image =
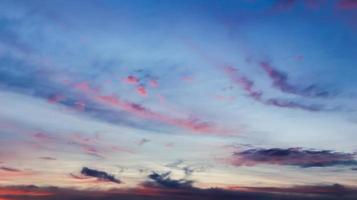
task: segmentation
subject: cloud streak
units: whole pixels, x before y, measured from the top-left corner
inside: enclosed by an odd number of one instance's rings
[[[228,130],[218,127],[212,123],[203,121],[201,119],[195,118],[189,119],[177,118],[156,112],[151,110],[147,108],[142,105],[121,99],[118,95],[103,95],[99,90],[92,88],[87,82],[83,82],[74,85],[75,88],[84,93],[87,97],[92,99],[98,103],[108,106],[112,108],[127,112],[138,117],[145,119],[157,121],[187,129],[196,132],[218,134],[227,134]]]
[[[253,166],[261,164],[280,165],[297,166],[302,168],[319,167],[342,166],[353,166],[357,165],[357,160],[355,160],[355,154],[348,153],[336,152],[329,150],[308,150],[300,148],[286,148],[288,149],[276,148],[267,149],[261,148],[254,148],[238,152],[234,152],[232,156],[231,164],[238,167],[243,166]]]
[[[5,171],[12,172],[21,172],[21,170],[14,168],[9,167],[1,166],[0,169]]]
[[[224,66],[223,69],[226,75],[230,78],[232,82],[239,86],[246,92],[248,96],[256,101],[261,103],[265,105],[283,108],[287,108],[298,109],[309,111],[318,111],[322,110],[322,106],[320,105],[307,105],[297,102],[285,99],[271,98],[263,98],[264,93],[262,91],[255,89],[254,85],[255,85],[254,81],[245,76],[240,73],[238,69],[237,69],[232,66]]]
[[[288,82],[288,75],[285,73],[278,70],[274,67],[268,62],[264,61],[259,63],[261,67],[268,76],[269,76],[273,83],[273,87],[274,87],[285,93],[293,94],[305,97],[327,97],[331,95],[329,92],[320,89],[316,86],[314,85],[310,85],[306,87],[302,88],[293,85],[289,83]]]

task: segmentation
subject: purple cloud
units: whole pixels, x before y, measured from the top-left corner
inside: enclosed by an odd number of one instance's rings
[[[320,105],[308,105],[302,104],[298,102],[293,101],[284,99],[272,98],[264,99],[263,97],[264,93],[261,91],[254,88],[254,81],[243,75],[239,73],[238,69],[235,68],[231,66],[225,66],[223,69],[224,71],[234,83],[240,86],[247,94],[250,98],[254,99],[254,100],[266,105],[284,108],[288,108],[305,110],[310,111],[317,111],[322,110],[322,106]],[[276,78],[277,80],[283,78]]]

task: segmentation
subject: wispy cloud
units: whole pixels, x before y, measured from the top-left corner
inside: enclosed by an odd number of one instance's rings
[[[5,171],[12,172],[21,172],[21,170],[15,168],[2,166],[1,165],[0,169]]]
[[[269,76],[273,83],[273,86],[283,92],[297,95],[305,97],[327,97],[332,95],[327,91],[323,90],[322,90],[315,85],[309,85],[305,87],[301,88],[303,87],[293,85],[288,82],[288,75],[285,73],[280,71],[274,67],[273,68],[272,64],[266,61],[264,61],[259,63],[261,67],[268,76]]]
[[[305,110],[310,111],[318,111],[322,110],[323,106],[321,105],[306,105],[299,102],[294,101],[286,99],[274,98],[264,98],[264,94],[261,90],[257,90],[255,87],[255,82],[247,77],[247,76],[242,75],[239,71],[239,70],[232,66],[224,66],[223,69],[224,71],[231,80],[234,83],[238,85],[246,92],[248,96],[256,101],[266,105],[284,108],[288,108]]]
[[[88,82],[82,82],[74,85],[74,87],[85,94],[89,98],[90,98],[98,103],[108,106],[114,109],[118,109],[124,111],[141,118],[151,120],[162,122],[166,124],[172,125],[187,129],[196,132],[218,134],[226,134],[230,131],[222,128],[218,127],[213,123],[204,121],[198,118],[193,118],[189,119],[179,118],[174,117],[157,112],[151,110],[147,108],[140,104],[124,100],[117,95],[103,95],[99,90],[92,88]]]
[[[45,156],[41,157],[39,157],[39,159],[44,160],[49,160],[50,161],[57,160],[55,157]]]

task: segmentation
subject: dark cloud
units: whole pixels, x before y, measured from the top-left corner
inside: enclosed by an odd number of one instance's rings
[[[146,186],[160,187],[164,188],[173,189],[192,188],[192,185],[193,181],[189,180],[182,179],[176,180],[170,178],[170,176],[171,172],[164,173],[160,174],[155,172],[152,172],[148,177],[151,181],[144,184]]]
[[[118,179],[114,177],[116,176],[112,175],[111,175],[106,172],[93,169],[87,168],[88,167],[83,167],[81,171],[81,174],[85,176],[95,177],[99,179],[98,180],[111,182],[120,184],[122,182]]]
[[[0,167],[1,170],[12,172],[21,172],[21,170],[14,168],[2,166],[3,167]]]
[[[314,167],[323,167],[336,166],[340,165],[345,166],[357,165],[357,162],[354,157],[356,155],[349,153],[336,152],[329,150],[308,150],[300,148],[286,148],[288,149],[276,148],[267,149],[261,148],[255,148],[233,153],[232,160],[232,164],[236,166],[252,166],[260,164],[285,165],[297,166],[305,168]]]

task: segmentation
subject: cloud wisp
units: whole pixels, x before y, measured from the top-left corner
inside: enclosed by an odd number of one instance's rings
[[[261,103],[265,105],[284,108],[299,109],[309,111],[318,111],[322,110],[323,107],[320,105],[307,105],[294,101],[286,99],[272,98],[263,98],[264,94],[261,90],[258,90],[254,88],[255,83],[254,81],[243,75],[239,72],[239,70],[232,66],[227,65],[229,66],[224,66],[223,69],[225,73],[230,78],[232,82],[239,86],[246,92],[248,96],[256,101]]]
[[[260,66],[273,82],[273,87],[278,89],[283,92],[286,93],[297,95],[305,97],[319,97],[323,98],[331,96],[331,94],[327,91],[319,89],[316,85],[310,85],[303,88],[293,85],[288,82],[288,75],[285,73],[280,71],[274,67],[273,67],[271,63],[265,61],[261,62],[260,61]]]
[[[133,115],[141,118],[165,123],[166,124],[172,125],[196,132],[212,134],[226,134],[230,131],[219,127],[218,127],[213,123],[204,121],[198,118],[191,118],[187,119],[174,117],[157,112],[151,110],[143,105],[124,100],[117,95],[103,95],[100,90],[92,88],[88,82],[83,82],[74,85],[74,88],[86,95],[89,98],[93,100],[97,103],[107,106],[113,109],[118,109],[118,110],[127,112]]]

